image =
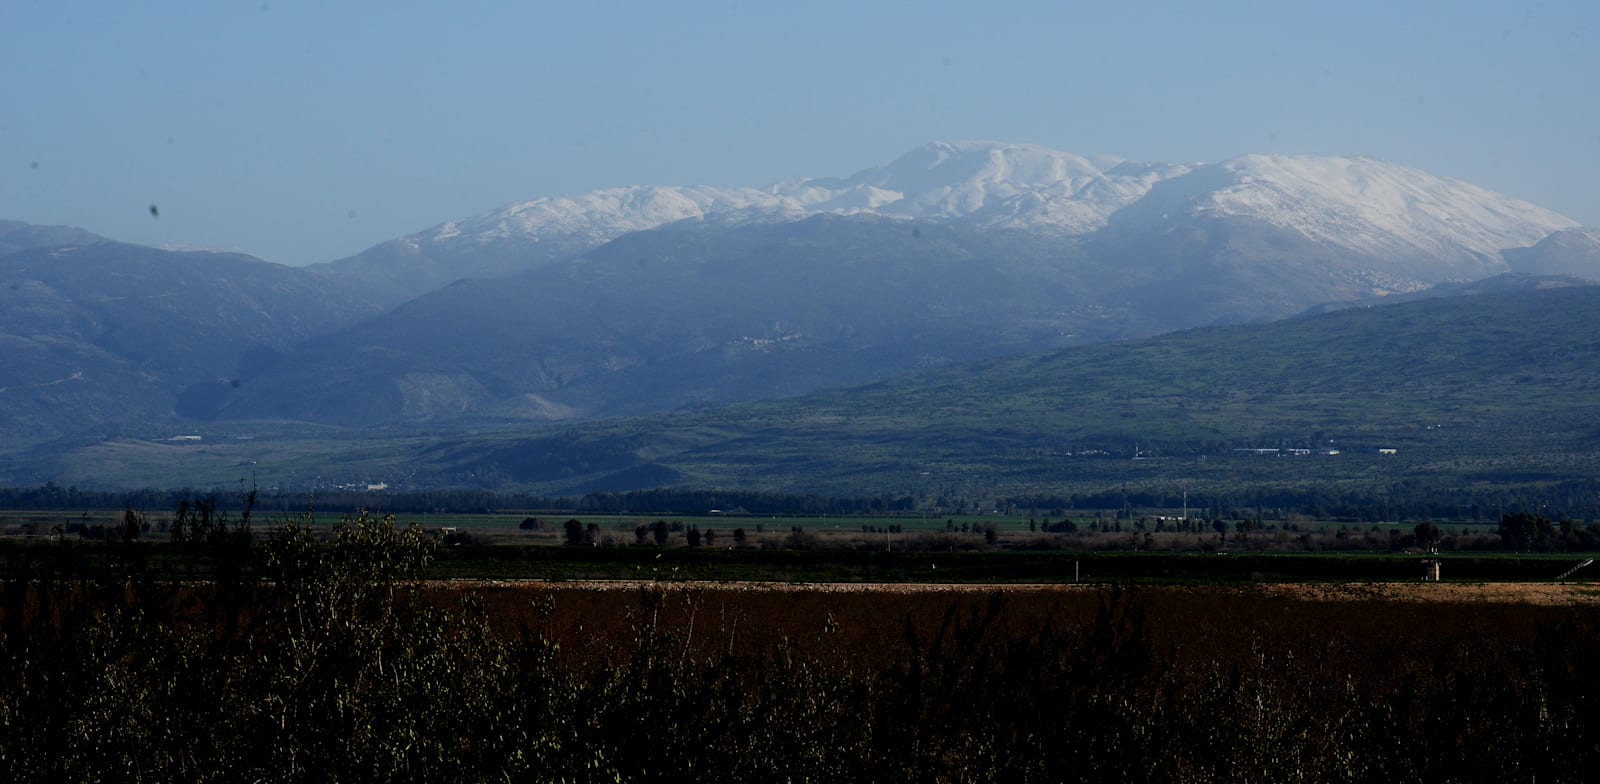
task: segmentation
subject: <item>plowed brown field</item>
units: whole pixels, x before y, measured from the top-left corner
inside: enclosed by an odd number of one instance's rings
[[[1250,595],[1323,602],[1386,601],[1552,605],[1583,605],[1600,603],[1600,583],[1486,583],[1372,582],[1368,583],[1345,583],[1267,584],[1247,586],[1179,587],[1162,586],[1141,587],[1140,592],[1237,596]],[[833,593],[901,595],[912,594],[1038,594],[1095,592],[1105,587],[1093,584],[949,584],[927,583],[772,583],[758,582],[455,580],[430,582],[432,587],[464,589],[492,589],[498,591],[524,591],[535,594],[557,591],[635,592],[649,587],[664,591],[720,592]]]

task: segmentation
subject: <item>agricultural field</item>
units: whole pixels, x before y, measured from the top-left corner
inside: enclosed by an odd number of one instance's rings
[[[778,543],[559,546],[516,514],[435,519],[431,530],[369,515],[323,524],[303,516],[245,530],[236,516],[192,510],[171,520],[159,540],[34,536],[0,543],[0,764],[14,781],[95,780],[114,769],[136,780],[679,780],[944,781],[1324,781],[1329,780],[1584,781],[1600,760],[1600,672],[1589,661],[1600,638],[1600,586],[1552,581],[1582,554],[1073,551],[983,546],[984,535],[927,529],[902,535],[975,539],[972,549],[787,548]],[[451,541],[450,527],[512,538],[517,545]],[[579,518],[572,530],[624,530],[635,519]],[[1420,583],[1422,560],[1443,561],[1447,583]]]
[[[1589,585],[1417,585],[1414,581],[1269,585],[972,585],[708,582],[651,576],[626,581],[424,580],[450,553],[421,532],[366,517],[324,532],[289,525],[248,546],[224,536],[176,544],[24,545],[38,551],[96,550],[99,561],[7,560],[0,595],[0,764],[15,781],[95,780],[112,770],[128,780],[493,780],[906,781],[1584,781],[1600,761],[1600,673],[1589,660],[1600,637],[1600,591]],[[161,557],[213,565],[204,580],[171,580]],[[599,553],[607,548],[544,547],[546,553]]]

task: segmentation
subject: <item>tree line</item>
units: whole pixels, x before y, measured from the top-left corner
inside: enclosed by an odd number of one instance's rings
[[[568,497],[462,489],[393,492],[321,491],[314,493],[254,492],[253,505],[263,510],[293,514],[308,507],[334,514],[352,514],[367,510],[398,514],[433,513],[483,514],[512,510],[540,510],[570,514],[724,515],[863,516],[909,514],[935,507],[941,512],[998,510],[1013,515],[1062,517],[1086,510],[1121,512],[1130,520],[1153,509],[1170,510],[1186,507],[1197,517],[1230,521],[1283,519],[1292,513],[1320,520],[1358,523],[1452,521],[1492,525],[1505,514],[1528,513],[1577,524],[1600,519],[1600,480],[1584,479],[1514,487],[1441,488],[1428,483],[1402,481],[1360,490],[1331,486],[1284,487],[1210,487],[1188,491],[1167,482],[1158,487],[1121,485],[1089,492],[973,498],[919,499],[910,495],[839,497],[821,495],[663,488]],[[50,483],[32,488],[0,487],[0,509],[69,510],[135,509],[142,512],[174,509],[185,502],[209,499],[221,509],[242,510],[246,492],[218,495],[191,489],[94,490]]]
[[[1281,487],[1244,485],[1188,491],[1171,482],[1158,487],[1124,486],[1065,495],[1041,494],[1001,497],[995,505],[1014,513],[1034,511],[1060,516],[1079,510],[1120,510],[1177,509],[1186,505],[1196,515],[1223,520],[1261,519],[1296,514],[1322,520],[1358,523],[1448,521],[1492,524],[1508,513],[1542,514],[1557,520],[1600,521],[1600,480],[1584,479],[1514,487],[1440,487],[1433,484],[1406,480],[1360,490],[1331,486]]]

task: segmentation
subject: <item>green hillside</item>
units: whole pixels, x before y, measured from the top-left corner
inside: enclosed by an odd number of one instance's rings
[[[635,473],[678,473],[680,483],[859,493],[909,490],[966,492],[982,486],[1032,492],[1080,482],[1175,480],[1367,483],[1414,478],[1461,483],[1551,480],[1590,476],[1600,439],[1600,288],[1584,287],[1519,294],[1452,298],[1339,312],[1269,324],[1195,330],[1154,338],[967,364],[841,392],[674,416],[598,424],[497,449],[482,467],[500,469],[513,481],[548,485],[573,457]],[[1237,449],[1312,449],[1314,454],[1271,458]]]
[[[1538,492],[1600,477],[1600,287],[1579,287],[1521,293],[1458,297],[1348,310],[1262,325],[1230,326],[947,367],[855,389],[776,401],[544,428],[483,427],[473,434],[368,434],[355,442],[333,430],[300,437],[284,427],[253,440],[180,447],[114,441],[75,451],[46,466],[59,480],[132,484],[237,482],[243,471],[284,487],[308,481],[383,481],[412,486],[475,486],[565,494],[677,486],[857,495],[908,494],[922,498],[1097,494],[1112,488],[1204,492],[1221,488],[1286,489],[1375,498],[1402,492],[1444,494],[1523,488]]]

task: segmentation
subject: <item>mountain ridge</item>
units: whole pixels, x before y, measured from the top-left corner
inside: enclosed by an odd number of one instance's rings
[[[488,413],[535,418],[609,416],[810,391],[822,384],[864,381],[870,365],[883,377],[918,365],[1059,345],[1040,336],[1140,337],[1171,329],[1282,318],[1325,303],[1418,292],[1441,283],[1484,279],[1522,266],[1553,267],[1555,251],[1516,255],[1576,226],[1559,214],[1465,183],[1374,159],[1246,154],[1215,164],[1163,164],[1078,156],[1038,146],[976,141],[922,145],[889,163],[844,177],[794,180],[763,189],[639,186],[521,202],[388,243],[403,267],[430,268],[434,289],[344,339],[342,356],[366,356],[383,365],[359,400],[329,383],[344,376],[333,354],[302,351],[290,362],[305,379],[249,391],[221,409],[224,416],[289,416],[327,423]],[[405,285],[384,251],[353,262],[391,287]],[[1600,279],[1600,261],[1574,260],[1563,243],[1561,271]],[[942,320],[964,297],[986,308],[967,315],[966,335]],[[821,286],[774,262],[783,259],[833,271]],[[820,222],[841,236],[803,239],[789,228]],[[477,275],[444,286],[463,258]],[[766,347],[755,353],[726,348],[741,339]],[[925,302],[921,311],[900,308],[899,297]],[[446,334],[459,336],[462,346],[434,346]],[[886,309],[859,295],[877,289]],[[962,348],[939,351],[930,335]],[[891,312],[897,335],[874,310]],[[851,263],[815,254],[823,246]],[[769,385],[753,381],[762,366]],[[1011,321],[987,316],[1010,310]]]
[[[46,227],[28,234],[32,246],[0,255],[0,392],[0,435],[14,447],[74,434],[119,432],[124,427],[171,421],[202,396],[203,388],[228,388],[249,376],[259,357],[290,349],[303,338],[340,327],[363,313],[358,303],[303,271],[240,254],[165,250],[107,240],[75,228]]]
[[[1367,157],[1243,155],[1220,162],[1172,165],[1080,156],[1033,145],[972,141],[928,143],[888,163],[843,177],[803,178],[762,187],[634,186],[515,202],[490,212],[445,222],[344,259],[313,266],[327,276],[363,280],[388,305],[459,278],[504,276],[580,254],[625,234],[684,220],[785,222],[821,213],[877,215],[900,220],[965,222],[984,228],[1013,229],[1065,237],[1084,236],[1140,214],[1155,226],[1232,217],[1263,221],[1349,255],[1441,259],[1443,272],[1425,268],[1430,275],[1486,275],[1506,271],[1500,251],[1535,244],[1553,232],[1578,228],[1578,223],[1557,213],[1470,184]],[[1140,205],[1156,191],[1162,206]]]

